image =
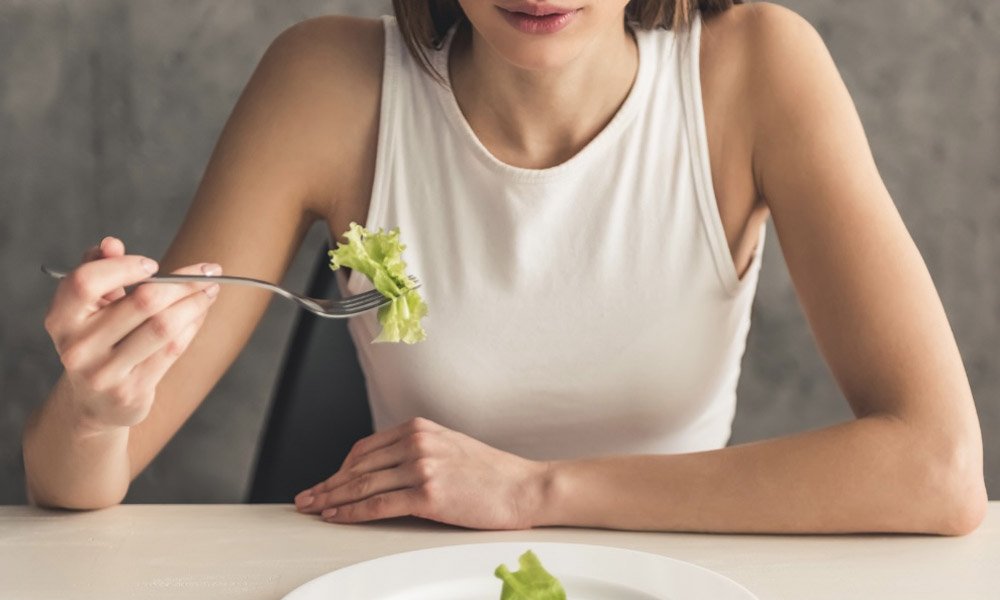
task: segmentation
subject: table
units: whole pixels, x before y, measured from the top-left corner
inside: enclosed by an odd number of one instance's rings
[[[364,560],[403,551],[445,545],[501,541],[552,541],[600,544],[652,552],[701,565],[728,576],[764,599],[992,599],[1000,599],[1000,502],[992,502],[985,522],[971,535],[958,538],[900,535],[786,536],[678,534],[556,528],[508,532],[471,531],[415,519],[405,519],[356,525],[335,525],[297,513],[291,505],[126,505],[93,512],[59,512],[21,506],[0,507],[0,599],[91,599],[228,598],[276,600],[303,583],[326,572]]]

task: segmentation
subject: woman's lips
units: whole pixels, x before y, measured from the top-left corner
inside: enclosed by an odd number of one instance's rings
[[[525,33],[532,34],[549,34],[557,32],[566,27],[576,16],[580,9],[542,14],[538,15],[504,9],[497,7],[507,21],[515,28]]]

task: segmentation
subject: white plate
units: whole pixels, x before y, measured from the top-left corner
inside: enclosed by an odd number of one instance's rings
[[[304,584],[286,596],[286,600],[499,600],[503,583],[492,574],[499,564],[505,563],[512,572],[518,569],[518,557],[527,550],[533,550],[547,570],[559,579],[567,593],[568,600],[756,600],[755,596],[734,581],[700,566],[650,553],[597,545],[531,542],[505,542],[446,546],[391,555],[359,563],[329,573]]]

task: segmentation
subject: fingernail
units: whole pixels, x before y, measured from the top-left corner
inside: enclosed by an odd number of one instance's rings
[[[155,273],[158,269],[158,266],[156,262],[152,260],[144,257],[141,261],[142,268],[146,271],[151,274]]]
[[[219,284],[213,284],[204,290],[204,291],[207,296],[211,298],[215,298],[219,292]]]
[[[214,276],[220,274],[222,270],[220,265],[212,263],[202,265],[202,270],[205,275]]]
[[[103,250],[106,243],[108,243],[114,239],[114,238],[110,236],[105,236],[101,241],[99,245],[99,249]]]
[[[332,517],[336,515],[339,509],[336,508],[328,508],[321,512],[322,518],[327,519]]]
[[[299,507],[304,508],[308,508],[312,504],[314,500],[314,496],[310,495],[305,495],[296,499],[296,503]]]

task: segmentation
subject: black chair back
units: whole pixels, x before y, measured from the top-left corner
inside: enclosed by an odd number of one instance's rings
[[[290,503],[298,492],[321,481],[336,472],[354,443],[372,432],[372,423],[363,374],[358,363],[356,351],[347,329],[345,320],[322,318],[302,309],[297,318],[275,389],[258,452],[248,501],[252,503]],[[334,272],[329,267],[329,258],[325,245],[315,266],[307,294],[314,297],[335,297],[339,295]]]

